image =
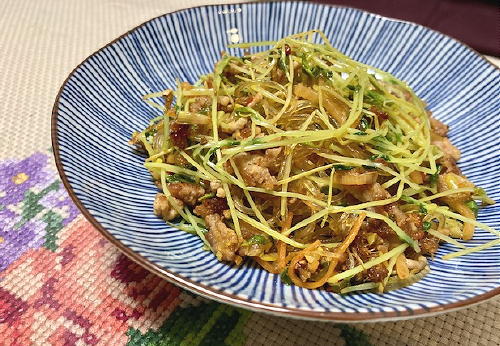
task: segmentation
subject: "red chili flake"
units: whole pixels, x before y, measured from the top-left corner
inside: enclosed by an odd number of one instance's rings
[[[204,217],[211,214],[222,214],[223,211],[229,209],[227,203],[226,199],[217,197],[213,197],[215,198],[211,198],[203,200],[201,204],[194,209],[194,214]]]
[[[386,112],[382,111],[376,107],[373,106],[369,109],[374,113],[375,113],[381,122],[385,121],[385,120],[389,119],[389,115]]]
[[[170,125],[170,138],[172,142],[173,145],[181,149],[187,148],[188,144],[188,137],[189,125],[187,124],[181,124],[176,122],[172,122]]]
[[[284,48],[285,52],[285,56],[286,54],[287,56],[291,54],[292,52],[291,47],[287,44],[285,44]]]

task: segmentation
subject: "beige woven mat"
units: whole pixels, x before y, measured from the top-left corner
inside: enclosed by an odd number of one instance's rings
[[[70,71],[88,55],[126,31],[150,18],[176,9],[204,4],[225,2],[223,0],[209,1],[184,0],[180,1],[154,0],[96,0],[76,1],[72,0],[34,1],[1,0],[0,8],[0,159],[26,157],[37,151],[44,151],[50,147],[50,123],[51,109],[58,89]],[[496,299],[464,310],[433,317],[406,321],[355,325],[367,335],[372,344],[403,345],[437,345],[441,344],[484,345],[500,345],[500,300]],[[339,330],[330,324],[292,320],[254,313],[245,325],[249,344],[306,344],[317,345],[337,343]]]

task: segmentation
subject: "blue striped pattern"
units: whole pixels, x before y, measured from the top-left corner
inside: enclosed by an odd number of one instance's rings
[[[77,197],[94,218],[119,241],[154,264],[198,285],[208,286],[224,295],[235,294],[237,299],[269,304],[275,307],[317,312],[378,312],[408,315],[418,310],[459,302],[500,287],[500,247],[449,261],[440,260],[442,255],[457,249],[450,245],[442,245],[431,265],[431,273],[415,285],[382,295],[366,294],[342,296],[322,291],[313,291],[283,285],[278,277],[262,270],[250,262],[239,268],[218,262],[213,255],[202,250],[200,240],[196,237],[168,227],[152,213],[152,204],[156,190],[143,164],[143,158],[134,154],[127,141],[134,130],[145,127],[150,119],[159,114],[141,101],[141,95],[173,86],[176,78],[193,82],[202,74],[209,72],[229,41],[228,29],[236,28],[243,41],[274,40],[290,34],[316,28],[323,30],[335,46],[353,58],[388,71],[407,81],[428,104],[435,116],[451,125],[451,139],[463,152],[461,167],[473,182],[485,188],[491,197],[500,201],[498,178],[500,87],[500,72],[467,48],[446,36],[417,25],[390,20],[354,9],[329,7],[317,4],[296,2],[281,2],[193,8],[156,18],[96,53],[78,67],[63,87],[57,111],[57,138],[60,148],[60,159],[69,183]],[[480,211],[480,220],[500,230],[500,204]],[[469,244],[476,245],[495,238],[489,233],[476,230],[476,236]]]

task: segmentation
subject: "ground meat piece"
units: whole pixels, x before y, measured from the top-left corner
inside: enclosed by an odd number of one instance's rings
[[[457,161],[460,159],[461,154],[458,148],[457,148],[452,144],[448,138],[437,135],[432,135],[431,138],[431,144],[432,144],[438,147],[443,153],[445,157],[449,157]]]
[[[179,215],[175,209],[171,205],[169,201],[166,196],[162,193],[158,193],[156,196],[153,207],[154,207],[154,211],[155,215],[163,218],[164,220],[169,221],[175,218]],[[179,207],[182,208],[184,203],[180,200],[172,197]]]
[[[271,80],[275,82],[277,82],[281,84],[284,82],[285,82],[286,77],[284,72],[277,66],[275,66],[271,71]]]
[[[170,122],[170,141],[171,139],[173,145],[179,148],[184,149],[188,146],[188,139],[189,125],[187,124],[181,124],[176,122],[172,122],[171,124]]]
[[[378,264],[370,268],[363,273],[363,277],[364,281],[375,282],[379,282],[383,281],[388,274],[388,271],[386,267],[382,264]]]
[[[262,94],[258,93],[251,99],[247,106],[250,107],[252,107],[261,101],[262,101],[263,97]]]
[[[320,267],[320,256],[316,254],[309,254],[309,259],[305,258],[297,262],[296,267],[295,265],[295,270],[301,280],[305,282],[313,276],[317,272]]]
[[[182,182],[172,183],[168,184],[168,189],[172,195],[174,197],[189,205],[193,205],[197,203],[198,198],[205,194],[205,189],[200,186],[195,184]]]
[[[206,96],[198,96],[200,97],[195,97],[193,102],[189,104],[189,111],[195,113],[206,111],[207,109],[211,104],[211,98]]]
[[[350,248],[352,249],[353,253],[357,254],[362,261],[366,262],[372,257],[374,253],[370,248],[370,246],[367,241],[365,232],[360,232],[351,244]]]
[[[242,173],[243,179],[244,177],[245,182],[251,186],[259,186],[268,189],[273,189],[277,182],[276,178],[271,175],[268,168],[262,167],[256,164],[247,164],[243,169]]]
[[[363,202],[365,202],[377,200],[381,200],[390,198],[390,194],[378,183],[368,185],[350,186],[346,188],[354,197]]]
[[[252,131],[251,127],[248,127],[248,123],[243,129],[235,131],[232,136],[236,139],[241,140],[249,137],[252,135]],[[262,131],[260,127],[256,125],[255,130],[255,134],[257,138],[261,136]]]
[[[233,104],[229,101],[231,101],[230,97],[226,96],[218,96],[217,110],[219,111],[223,111],[227,113],[230,113],[233,109]]]
[[[220,125],[222,132],[230,134],[242,129],[247,125],[248,120],[245,118],[235,118],[235,119],[229,122],[221,122]]]
[[[210,190],[215,193],[217,197],[224,198],[226,197],[226,194],[224,188],[223,188],[221,183],[217,181],[218,182],[213,181],[215,182],[210,182]]]
[[[416,240],[419,240],[423,238],[425,234],[422,227],[422,218],[416,213],[410,213],[406,215],[404,222],[403,226],[402,224],[401,226],[406,233],[411,237]]]
[[[371,218],[367,218],[366,225],[363,229],[365,232],[370,233],[375,233],[383,239],[390,240],[388,239],[394,238],[395,234],[393,230],[383,221],[378,219]]]
[[[410,271],[419,272],[423,269],[424,269],[427,264],[427,259],[423,256],[419,256],[417,260],[411,259],[406,258],[406,263]]]
[[[268,189],[273,189],[277,182],[276,178],[270,174],[269,168],[275,161],[277,157],[281,152],[281,148],[274,148],[272,149],[266,149],[266,155],[242,153],[235,156],[235,162],[246,184],[252,186],[262,187]]]
[[[449,172],[461,175],[461,171],[457,164],[456,160],[450,157],[442,157],[436,162],[441,165],[441,172],[444,173],[449,173]]]
[[[214,197],[216,198],[211,198],[203,200],[201,204],[195,207],[194,212],[197,216],[205,217],[211,214],[217,214],[222,215],[223,211],[228,209],[227,200],[223,198]]]
[[[220,214],[210,214],[205,217],[205,221],[209,232],[206,234],[206,238],[218,258],[225,261],[234,261],[239,244],[238,238],[235,231],[225,225]]]
[[[308,271],[308,264],[306,260],[302,260],[298,262],[297,263],[295,269],[298,274],[298,275],[303,282],[305,282],[311,277],[312,273],[309,269]]]
[[[432,117],[429,117],[431,128],[434,133],[440,136],[445,137],[447,136],[448,130],[448,126],[440,121]]]
[[[218,104],[220,104],[222,106],[226,106],[230,103],[231,99],[229,96],[218,96]]]
[[[437,250],[439,246],[439,239],[427,233],[425,233],[423,238],[419,241],[419,245],[421,249],[421,254],[426,255],[433,255]]]
[[[396,203],[392,203],[390,204],[383,207],[383,208],[391,218],[395,220],[398,226],[402,227],[406,220],[406,215],[399,207]]]

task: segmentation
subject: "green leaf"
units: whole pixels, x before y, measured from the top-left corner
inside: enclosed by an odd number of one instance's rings
[[[388,162],[390,161],[390,159],[388,155],[384,154],[379,154],[381,155],[374,155],[370,156],[370,160],[373,161],[374,161],[379,158],[380,158]]]
[[[427,209],[424,204],[415,199],[415,198],[404,195],[402,195],[400,199],[410,204],[414,204],[419,206],[419,212],[423,214],[425,214],[427,213]]]
[[[342,165],[334,165],[333,167],[334,169],[339,171],[346,170],[350,170],[356,167],[352,166]]]
[[[430,176],[430,182],[431,186],[435,186],[438,180],[439,175],[441,171],[441,165],[437,165],[436,172]]]
[[[255,244],[259,244],[261,245],[266,243],[269,241],[267,237],[263,235],[258,234],[256,235],[251,236],[247,242],[252,245]]]
[[[212,193],[208,193],[204,195],[199,198],[198,197],[198,201],[203,201],[203,200],[215,197],[216,195],[215,193],[211,192]]]
[[[472,210],[475,216],[476,218],[478,214],[478,208],[479,210],[477,203],[473,200],[471,200],[465,203],[465,204],[468,208]]]
[[[423,230],[429,230],[431,227],[431,222],[430,222],[427,221],[423,222]]]
[[[320,71],[318,67],[316,66],[312,66],[312,65],[309,60],[310,54],[306,53],[307,54],[302,55],[302,67],[305,72],[310,76],[313,77],[317,77]]]
[[[369,118],[365,116],[363,116],[360,121],[359,126],[358,124],[358,129],[364,132],[372,126],[371,118]]]
[[[175,174],[167,175],[166,178],[166,182],[169,183],[182,182],[191,183],[195,183],[195,180],[191,177],[183,174],[177,173],[173,173]]]
[[[365,102],[379,107],[383,107],[384,105],[385,98],[383,94],[377,91],[373,90],[370,90],[366,92],[365,97]]]
[[[290,285],[293,283],[288,275],[288,268],[285,268],[285,269],[280,275],[281,280],[284,284],[289,285]]]
[[[221,141],[219,141],[217,145],[212,146],[208,152],[208,154],[212,154],[218,149],[223,147],[240,145],[241,143],[240,141],[231,139],[225,139]]]

